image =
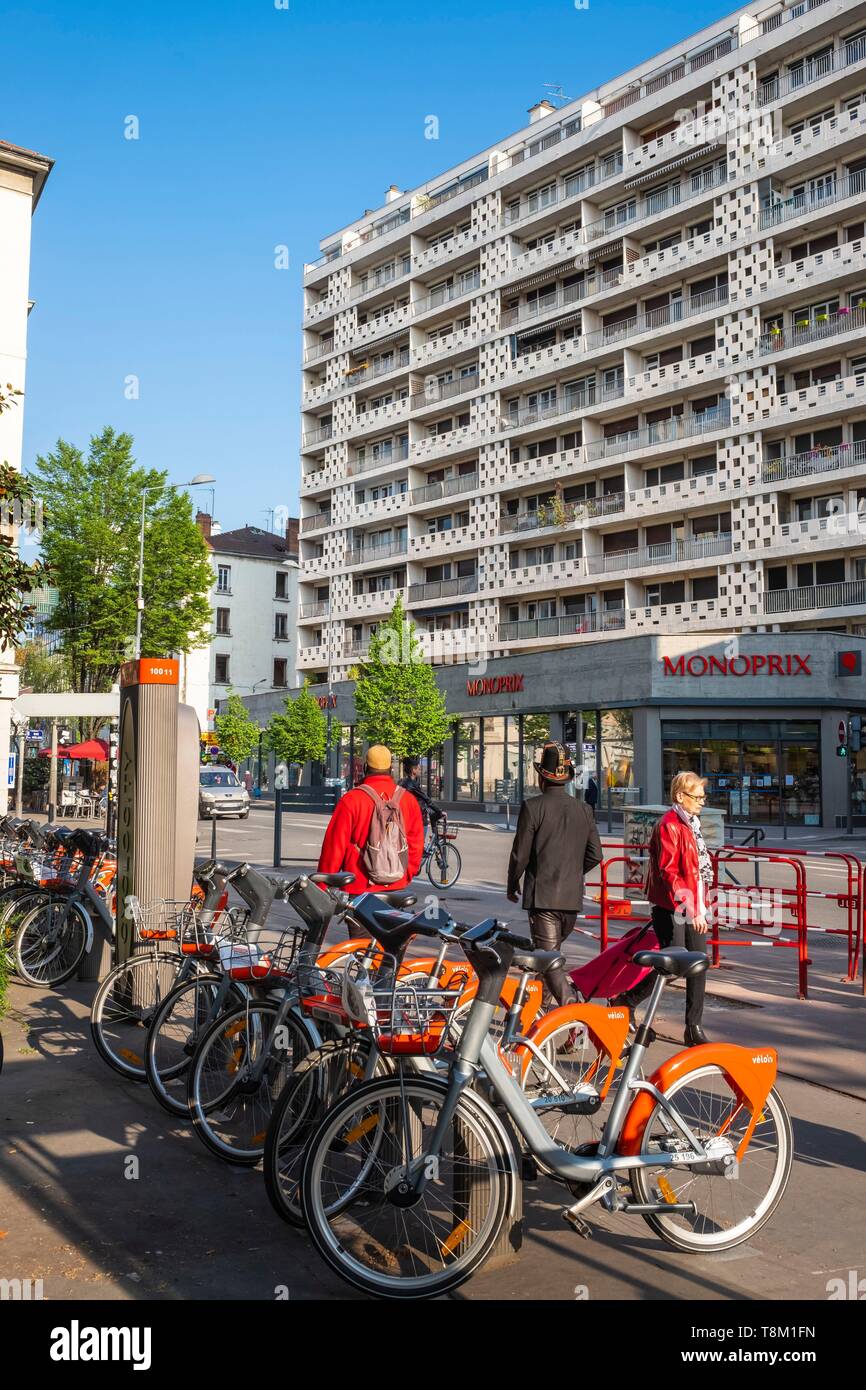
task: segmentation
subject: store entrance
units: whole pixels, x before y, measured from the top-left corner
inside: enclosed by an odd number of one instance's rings
[[[819,726],[818,722],[744,721],[663,721],[662,727],[665,791],[668,796],[671,780],[677,771],[694,770],[707,779],[708,804],[721,810],[730,823],[821,825]]]

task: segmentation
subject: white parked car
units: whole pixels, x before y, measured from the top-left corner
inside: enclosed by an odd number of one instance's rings
[[[199,818],[213,818],[233,815],[244,819],[249,815],[250,805],[249,794],[236,775],[230,768],[218,767],[204,767],[200,769],[199,788]]]

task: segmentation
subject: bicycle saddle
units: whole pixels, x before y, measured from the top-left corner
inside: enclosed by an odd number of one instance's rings
[[[392,908],[401,911],[412,907],[417,901],[417,895],[412,893],[400,892],[378,894],[378,896]]]
[[[637,965],[654,969],[659,974],[669,977],[692,977],[707,971],[709,964],[708,958],[705,952],[691,952],[681,947],[673,947],[663,950],[646,950],[635,953],[632,958],[632,962]]]
[[[515,952],[512,958],[512,963],[516,968],[540,974],[544,974],[550,970],[565,964],[565,959],[558,951],[550,951],[541,950],[530,952]]]
[[[310,881],[318,884],[322,884],[329,887],[340,888],[344,888],[354,882],[355,877],[354,873],[342,871],[331,873],[316,873],[309,875]]]

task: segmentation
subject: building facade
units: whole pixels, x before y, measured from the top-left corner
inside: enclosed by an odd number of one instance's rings
[[[857,637],[866,625],[866,4],[803,0],[794,5],[750,6],[567,106],[536,105],[525,128],[411,193],[391,188],[383,208],[322,241],[322,256],[305,270],[299,671],[334,682],[362,657],[376,624],[401,596],[437,666],[500,664],[540,653],[553,683],[619,665],[628,638],[825,631]]]
[[[47,157],[0,140],[0,389],[25,390],[28,318],[33,305],[29,295],[31,229],[32,216],[53,164]],[[0,649],[0,811],[6,811],[9,790],[7,770],[10,766],[10,727],[12,702],[18,694],[18,675],[12,652]],[[0,414],[0,461],[21,469],[24,401],[20,396],[9,409]]]

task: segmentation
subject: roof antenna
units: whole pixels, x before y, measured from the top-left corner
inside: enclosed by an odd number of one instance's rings
[[[552,83],[542,83],[543,87],[547,90],[548,96],[550,100],[565,104],[573,100],[573,99],[565,94],[564,89],[560,84]]]

